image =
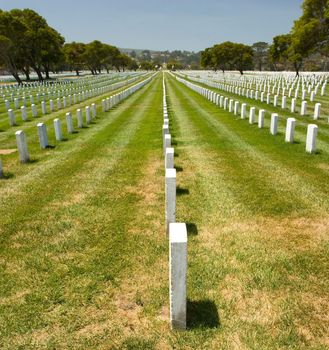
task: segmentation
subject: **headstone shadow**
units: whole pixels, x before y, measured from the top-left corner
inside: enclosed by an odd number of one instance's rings
[[[179,186],[177,186],[176,191],[177,196],[188,195],[190,194],[189,190],[185,188],[183,188]]]
[[[198,230],[197,225],[193,223],[187,222],[186,224],[187,230],[187,234],[190,235],[198,235]]]
[[[187,303],[187,329],[206,328],[220,328],[220,319],[218,311],[216,306],[214,302],[208,299],[204,300],[200,300],[196,301],[188,300]]]

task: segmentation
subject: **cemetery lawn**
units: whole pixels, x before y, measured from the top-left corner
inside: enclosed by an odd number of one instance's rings
[[[169,328],[168,291],[168,244],[164,227],[164,162],[162,152],[162,74],[109,112],[99,114],[95,122],[52,149],[38,150],[36,139],[32,145],[34,162],[24,166],[17,163],[17,155],[8,155],[7,179],[0,182],[0,349],[285,349],[326,349],[329,343],[327,331],[329,306],[328,294],[329,170],[329,140],[321,139],[318,155],[305,154],[304,132],[301,128],[294,144],[285,144],[281,125],[277,137],[270,136],[267,128],[261,130],[217,107],[165,73],[168,98],[168,107],[177,173],[177,221],[188,223],[188,331],[175,333]]]

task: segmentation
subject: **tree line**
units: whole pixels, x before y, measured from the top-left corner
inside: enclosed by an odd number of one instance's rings
[[[250,46],[242,44],[230,42],[225,42],[206,49],[201,52],[201,66],[208,69],[221,70],[238,70],[242,75],[244,70],[251,70],[255,68],[261,70],[265,67],[272,70],[294,69],[297,76],[304,65],[311,70],[317,65],[311,62],[318,61],[322,58],[328,61],[329,55],[329,0],[304,0],[302,7],[302,15],[294,24],[290,32],[286,34],[275,36],[271,45],[264,42],[259,42]]]
[[[20,9],[14,9],[10,11],[0,10],[0,66],[10,72],[19,84],[23,83],[19,75],[22,73],[26,76],[26,80],[30,81],[30,73],[32,69],[37,75],[39,80],[48,79],[51,71],[56,72],[67,70],[75,70],[78,76],[81,69],[89,69],[92,74],[97,74],[103,69],[115,69],[119,71],[127,68],[136,70],[138,68],[137,63],[130,57],[120,52],[120,50],[114,46],[108,45],[96,40],[87,44],[74,42],[70,43],[65,43],[64,37],[53,28],[49,26],[44,18],[34,11],[30,9],[18,10]]]

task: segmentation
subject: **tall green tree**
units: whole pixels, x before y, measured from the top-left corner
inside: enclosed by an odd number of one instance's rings
[[[268,58],[269,44],[265,42],[257,42],[252,45],[254,61],[254,65],[256,66],[259,71],[263,71],[262,70],[264,66],[268,62]]]
[[[22,58],[24,54],[23,48],[25,43],[25,38],[24,34],[27,30],[27,27],[17,18],[12,15],[12,13],[0,10],[0,61],[2,65],[8,69],[18,83],[21,84],[22,82],[19,76],[19,72],[22,64]]]
[[[47,79],[49,77],[49,71],[51,66],[59,62],[62,58],[62,47],[64,43],[64,38],[54,29],[49,26],[44,18],[34,11],[30,9],[21,10],[15,9],[10,12],[15,18],[23,23],[26,29],[22,34],[24,39],[24,43],[22,48],[26,59],[33,70],[37,73],[39,80],[43,80],[42,71],[45,71]]]
[[[84,57],[86,46],[84,43],[74,42],[70,43],[66,43],[63,48],[64,56],[65,54],[65,59],[69,66],[69,67],[75,71],[77,76],[79,76],[79,71],[83,69],[85,63],[84,61]]]

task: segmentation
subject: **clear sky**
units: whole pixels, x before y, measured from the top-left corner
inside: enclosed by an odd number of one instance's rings
[[[301,8],[302,0],[135,0],[11,0],[0,0],[0,8],[4,10],[15,8],[30,8],[36,11],[47,19],[48,23],[63,35],[67,42],[74,41],[90,42],[95,39],[124,48],[164,50],[182,49],[198,51],[217,43],[227,40],[249,44],[259,41],[271,42],[273,36],[289,32],[295,19],[301,15]]]

